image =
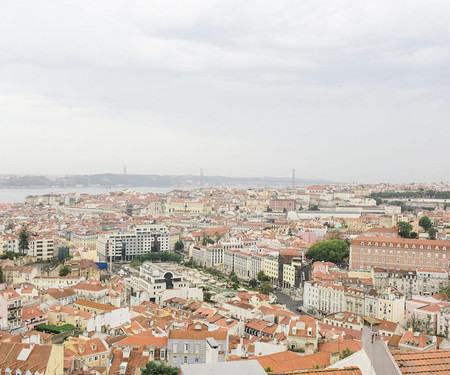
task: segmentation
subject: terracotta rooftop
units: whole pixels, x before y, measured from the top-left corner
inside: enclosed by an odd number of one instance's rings
[[[403,374],[439,374],[446,375],[450,374],[450,350],[435,350],[431,351],[424,351],[418,352],[408,351],[404,352],[396,351],[392,351],[392,354],[400,369]]]

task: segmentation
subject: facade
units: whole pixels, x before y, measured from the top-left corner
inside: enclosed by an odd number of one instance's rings
[[[285,211],[295,211],[296,209],[296,200],[294,199],[274,199],[270,200],[270,207],[273,211],[278,212]]]
[[[165,290],[176,289],[187,289],[189,286],[188,282],[184,280],[181,274],[167,270],[160,266],[149,262],[144,262],[140,268],[140,276],[132,275],[126,285],[127,293],[130,297],[130,301],[131,305],[141,304],[140,297],[143,293],[145,293],[147,300],[156,301],[158,296],[161,296]]]
[[[224,261],[224,248],[220,245],[209,245],[207,246],[197,245],[192,248],[192,258],[198,263],[203,265],[207,267],[213,267],[222,266]]]
[[[357,270],[369,270],[373,267],[387,268],[396,268],[404,270],[415,270],[419,268],[425,268],[431,270],[441,270],[450,271],[450,260],[448,256],[448,250],[450,250],[450,241],[434,240],[406,239],[402,238],[377,235],[376,232],[370,233],[367,232],[353,239],[350,249],[350,269]]]
[[[150,224],[148,225],[138,225],[126,233],[111,233],[100,236],[97,240],[96,248],[100,261],[112,261],[132,260],[134,256],[148,253],[154,251],[170,251],[170,234],[167,227],[159,225]]]
[[[227,331],[214,331],[192,330],[187,331],[177,330],[170,330],[168,338],[168,362],[170,366],[178,367],[184,364],[213,363],[218,362],[225,362],[227,357],[228,347],[228,335]]]
[[[35,237],[31,237],[29,240],[29,244],[28,255],[39,260],[47,260],[53,258],[54,254],[54,246],[53,239],[49,238]]]
[[[0,292],[0,322],[1,330],[10,331],[17,329],[22,327],[22,312],[23,308],[22,303],[22,298],[15,290],[11,289],[7,289]]]

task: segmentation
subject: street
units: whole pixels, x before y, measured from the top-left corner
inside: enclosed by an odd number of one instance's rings
[[[277,298],[277,302],[286,305],[287,310],[297,314],[301,315],[305,314],[302,312],[297,310],[297,307],[302,305],[302,301],[296,301],[289,296],[279,291],[275,291],[274,294],[275,294]]]

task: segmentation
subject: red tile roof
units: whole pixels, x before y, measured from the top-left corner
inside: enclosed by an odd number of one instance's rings
[[[392,354],[400,369],[403,374],[420,374],[424,375],[433,374],[439,374],[446,375],[450,374],[450,350],[434,350],[432,351],[422,351],[418,352],[412,351],[392,351]]]

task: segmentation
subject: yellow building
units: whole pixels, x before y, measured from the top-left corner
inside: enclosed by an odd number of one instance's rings
[[[279,272],[278,265],[278,258],[273,256],[269,256],[264,259],[263,263],[263,267],[264,273],[268,276],[273,280],[278,279]]]
[[[74,326],[79,329],[86,330],[89,321],[92,317],[91,313],[84,311],[80,311],[70,307],[56,305],[52,305],[47,313],[48,317],[48,324],[51,325],[62,326],[60,325],[70,324]]]
[[[88,337],[81,336],[77,337],[71,337],[65,342],[65,346],[66,354],[70,354],[78,360],[84,364],[91,368],[96,367],[102,367],[107,368],[108,355],[108,350],[106,346],[100,338],[90,339]]]

